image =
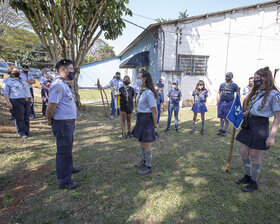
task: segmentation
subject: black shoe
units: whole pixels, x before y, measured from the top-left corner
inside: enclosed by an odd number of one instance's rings
[[[248,192],[252,192],[256,190],[258,190],[258,186],[256,181],[251,180],[249,184],[241,189],[243,190],[241,191]]]
[[[134,167],[138,167],[145,166],[146,162],[145,160],[141,159],[141,161],[137,163],[134,163]]]
[[[9,117],[9,121],[11,121],[15,119],[13,118],[15,117],[11,116]]]
[[[245,175],[242,179],[236,180],[234,182],[239,185],[242,184],[249,184],[251,181],[251,176],[248,176],[246,173]]]
[[[80,186],[81,185],[77,182],[73,181],[69,184],[65,184],[59,185],[59,188],[62,189],[74,189]]]
[[[169,130],[169,128],[167,128],[163,131],[166,132],[170,131]]]
[[[132,138],[132,136],[131,132],[127,132],[127,136],[128,138]]]
[[[138,174],[143,175],[145,175],[151,173],[152,171],[151,167],[149,167],[145,166],[144,168],[138,171]]]
[[[201,129],[201,135],[205,135],[205,130],[203,129]]]
[[[228,135],[226,131],[222,130],[221,136],[225,137],[226,136]]]
[[[224,132],[222,131],[224,130],[220,129],[217,134],[218,135],[220,135]]]
[[[77,167],[73,167],[72,170],[72,174],[74,174],[79,172],[83,169]]]
[[[178,129],[175,129],[176,132],[179,133]]]

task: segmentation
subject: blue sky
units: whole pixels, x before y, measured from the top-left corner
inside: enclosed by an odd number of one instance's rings
[[[213,12],[220,11],[233,8],[256,4],[264,2],[268,2],[270,0],[130,0],[128,6],[132,11],[135,15],[124,18],[145,28],[156,21],[150,19],[154,19],[159,18],[164,18],[177,19],[180,11],[181,12],[188,10],[189,16],[193,16]],[[109,45],[113,46],[116,54],[118,54],[130,43],[144,30],[128,23],[126,23],[126,27],[123,32],[123,35],[119,37],[115,41],[107,40],[106,41]],[[139,16],[137,15],[141,15],[150,18],[148,19]]]

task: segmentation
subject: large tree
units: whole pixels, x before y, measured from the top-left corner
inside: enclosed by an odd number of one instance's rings
[[[121,36],[125,24],[121,17],[124,15],[132,15],[132,13],[126,6],[129,0],[10,0],[9,3],[13,8],[23,12],[31,25],[33,29],[40,39],[50,58],[54,65],[60,58],[65,58],[73,60],[75,69],[77,74],[74,80],[73,87],[75,93],[77,106],[81,108],[80,98],[78,92],[78,88],[77,81],[81,66],[88,51],[90,50],[103,31],[106,39],[116,39],[120,34]]]

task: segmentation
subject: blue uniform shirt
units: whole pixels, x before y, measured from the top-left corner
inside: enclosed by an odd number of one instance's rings
[[[164,88],[164,84],[162,83],[157,83],[157,86],[160,88]]]
[[[176,89],[170,89],[167,96],[170,98],[170,103],[173,104],[178,104],[180,100],[179,100],[182,95],[180,90],[178,89],[174,90]]]
[[[192,95],[194,98],[194,103],[197,103],[206,102],[206,98],[208,97],[208,92],[207,90],[203,90],[199,92],[199,96],[197,95],[195,90],[194,90]]]
[[[229,102],[234,100],[234,93],[238,91],[238,85],[232,81],[228,84],[226,83],[222,83],[220,86],[219,90],[221,93],[220,97],[220,101],[225,101]]]
[[[118,80],[115,78],[111,80],[109,84],[113,92],[114,91],[119,91],[119,87],[120,89],[123,85],[123,80],[121,79]]]
[[[29,87],[25,80],[21,80],[21,82],[17,79],[10,77],[7,78],[3,80],[2,89],[2,94],[8,94],[10,99],[29,98],[31,97]]]
[[[279,111],[280,111],[280,94],[279,92],[275,90],[271,90],[267,98],[266,103],[263,108],[261,104],[264,97],[263,95],[259,100],[259,97],[264,94],[265,91],[264,90],[257,93],[256,100],[257,100],[253,105],[250,111],[250,114],[254,116],[270,117],[274,116],[274,112]]]
[[[54,114],[53,118],[56,120],[76,119],[77,117],[77,110],[74,96],[70,88],[62,77],[58,78],[55,78],[51,85],[49,89],[49,98],[48,102],[57,104]]]
[[[28,73],[27,75],[22,73],[20,75],[21,79],[26,81],[27,80],[34,80],[34,77],[30,74]],[[29,84],[29,88],[32,88],[32,84]]]
[[[47,80],[48,80],[45,76],[41,75],[39,79],[40,80],[40,84],[42,84],[46,85],[47,84]],[[44,88],[43,85],[42,88]]]
[[[150,109],[157,106],[155,95],[150,89],[146,89],[141,95],[141,97],[139,93],[137,96],[136,102],[138,102],[137,108],[137,112],[144,113],[150,113],[153,111]],[[138,100],[139,96],[140,98],[139,103]]]

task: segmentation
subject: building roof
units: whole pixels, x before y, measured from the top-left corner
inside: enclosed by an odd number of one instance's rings
[[[161,25],[175,24],[181,22],[196,20],[203,18],[208,18],[214,16],[221,15],[229,13],[235,13],[241,11],[255,8],[259,8],[271,5],[275,5],[279,4],[280,7],[280,0],[273,0],[275,1],[270,1],[256,4],[242,7],[235,8],[227,10],[220,11],[209,13],[204,14],[196,16],[188,17],[188,18],[172,20],[167,22],[157,23],[149,25],[143,32],[126,47],[118,56],[120,56],[120,57],[129,50],[135,46],[149,34],[161,27]]]

